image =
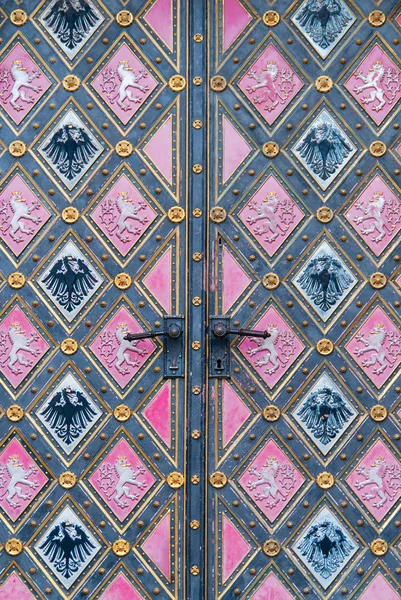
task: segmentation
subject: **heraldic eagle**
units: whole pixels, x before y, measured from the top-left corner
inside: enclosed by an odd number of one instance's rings
[[[303,138],[296,148],[300,155],[315,174],[321,179],[325,181],[334,175],[345,159],[352,150],[352,148],[336,126],[328,121],[320,120],[315,123],[307,134]]]
[[[69,445],[78,438],[93,420],[97,413],[96,413],[88,400],[81,391],[68,388],[64,388],[53,396],[49,403],[44,407],[40,413],[53,431],[62,442]]]
[[[329,254],[324,254],[315,258],[311,259],[302,273],[296,281],[300,284],[302,289],[305,290],[306,294],[321,311],[326,312],[332,308],[347,289],[354,282],[339,260]]]
[[[352,19],[349,13],[341,3],[337,0],[308,0],[295,17],[303,31],[310,36],[314,43],[324,50],[333,44],[346,26]]]
[[[87,132],[81,127],[69,123],[61,126],[58,130],[54,132],[50,139],[42,149],[62,176],[66,177],[70,181],[76,178],[96,153],[98,149]]]
[[[39,547],[50,562],[65,579],[68,579],[81,568],[82,564],[86,561],[96,547],[91,541],[89,537],[82,527],[78,524],[63,521],[59,525],[55,525],[49,533],[44,541]]]
[[[98,282],[98,279],[86,264],[82,258],[71,256],[64,256],[55,262],[46,276],[42,281],[46,288],[58,303],[60,307],[68,312],[74,311],[85,299]]]
[[[326,445],[335,438],[338,433],[353,414],[339,393],[329,387],[324,387],[310,394],[305,402],[299,410],[297,414],[310,432],[312,432],[315,438],[324,445]]]
[[[43,19],[48,27],[52,30],[61,43],[70,50],[74,50],[85,38],[99,20],[99,17],[87,0],[56,0],[51,7],[49,11]]]
[[[348,540],[340,527],[334,523],[327,520],[316,523],[310,527],[307,533],[297,547],[306,558],[308,563],[310,563],[315,573],[326,579],[332,576],[341,566],[345,559],[354,548]]]

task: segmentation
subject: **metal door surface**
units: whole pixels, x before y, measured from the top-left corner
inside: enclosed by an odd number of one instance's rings
[[[208,160],[210,209],[209,247],[209,364],[207,496],[207,597],[280,600],[299,598],[399,598],[400,523],[398,515],[401,494],[399,370],[401,355],[399,237],[400,221],[400,140],[398,114],[401,93],[399,47],[401,4],[394,1],[301,0],[297,1],[215,0],[209,5],[210,149]]]

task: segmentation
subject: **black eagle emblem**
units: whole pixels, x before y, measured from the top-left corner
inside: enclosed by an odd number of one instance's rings
[[[39,547],[50,562],[65,579],[68,579],[81,568],[96,547],[82,527],[78,524],[74,524],[67,521],[63,521],[59,525],[55,525],[49,533],[43,543]]]
[[[340,527],[334,523],[326,519],[311,526],[309,530],[297,547],[301,552],[302,556],[306,557],[308,563],[310,563],[316,574],[320,575],[322,578],[327,579],[333,575],[341,566],[354,547],[348,540]]]
[[[336,172],[353,148],[335,125],[327,121],[322,120],[315,124],[302,140],[296,148],[311,170],[324,181],[328,180]]]
[[[65,124],[55,131],[48,142],[43,148],[44,152],[61,175],[65,177],[70,181],[77,177],[97,152],[98,148],[89,135],[83,128],[72,124]]]
[[[65,256],[55,262],[47,275],[42,281],[46,288],[50,293],[54,300],[57,301],[61,308],[69,312],[74,311],[85,299],[98,282],[99,280],[87,265],[82,258],[71,256]]]
[[[311,260],[307,265],[305,269],[296,281],[300,284],[302,288],[317,307],[324,312],[330,310],[354,281],[347,272],[339,260],[332,256],[325,254]]]
[[[306,34],[310,36],[314,43],[324,50],[333,44],[343,30],[352,19],[348,12],[342,4],[336,0],[309,0],[301,9],[295,18]]]
[[[53,32],[59,41],[70,50],[74,50],[78,45],[82,43],[99,20],[99,17],[93,9],[89,2],[85,0],[57,0],[52,6],[50,10],[44,18],[46,24]]]
[[[69,388],[65,388],[55,394],[47,405],[43,409],[40,413],[58,438],[64,443],[69,445],[81,436],[96,416],[97,414],[88,400],[81,391]]]
[[[326,445],[336,437],[338,433],[354,414],[349,408],[339,393],[329,387],[324,387],[310,394],[305,402],[297,413],[307,428],[319,442]]]

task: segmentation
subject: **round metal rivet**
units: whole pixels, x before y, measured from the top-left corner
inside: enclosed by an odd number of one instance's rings
[[[178,206],[174,206],[169,209],[167,214],[168,218],[171,222],[178,223],[182,222],[185,218],[185,211],[182,207]]]
[[[67,471],[59,475],[58,481],[61,487],[65,489],[70,489],[74,487],[76,485],[77,481],[77,477],[73,472]]]
[[[78,342],[75,340],[71,338],[66,338],[61,342],[60,347],[61,351],[65,354],[68,355],[72,355],[76,353],[78,349]]]
[[[323,338],[316,343],[316,349],[318,353],[324,356],[330,355],[333,352],[334,348],[334,343],[329,340],[325,338]]]
[[[117,13],[116,18],[116,23],[122,27],[127,27],[131,25],[134,21],[134,16],[130,11],[126,10],[122,10]]]
[[[332,209],[328,207],[321,207],[317,210],[316,214],[316,217],[319,222],[326,223],[330,222],[333,218],[334,214]]]
[[[19,272],[14,272],[9,275],[7,280],[10,287],[14,289],[20,289],[25,285],[26,281],[25,275]]]
[[[118,156],[122,157],[126,157],[130,156],[133,152],[133,145],[128,141],[126,140],[122,140],[116,143],[115,150]]]
[[[180,75],[175,75],[170,78],[168,84],[170,89],[175,92],[179,92],[185,89],[186,85],[186,81],[184,77]]]
[[[213,77],[212,77],[210,81],[210,88],[215,92],[219,93],[225,90],[227,86],[227,82],[225,78],[223,76],[217,75]]]
[[[6,411],[6,415],[8,419],[12,422],[17,422],[21,420],[24,416],[24,409],[20,406],[15,404],[10,406],[9,406]]]
[[[370,144],[369,149],[370,154],[375,157],[379,157],[383,156],[386,152],[387,148],[385,143],[379,140],[376,140]]]
[[[73,92],[79,89],[80,85],[80,80],[76,75],[70,74],[63,78],[62,83],[63,87],[66,91]]]
[[[377,272],[375,273],[374,273],[370,276],[369,281],[370,285],[375,289],[381,289],[385,287],[387,282],[387,278],[386,277],[383,273]]]
[[[280,552],[281,551],[281,547],[280,543],[276,540],[272,539],[265,541],[262,547],[263,553],[268,556],[271,557],[277,556]]]
[[[172,489],[177,489],[183,486],[184,482],[184,475],[178,472],[172,472],[167,476],[166,481],[169,487],[174,488]]]
[[[225,221],[227,217],[227,214],[225,209],[221,207],[215,206],[217,207],[213,207],[210,211],[210,220],[215,223],[221,223]]]
[[[131,411],[129,407],[126,405],[123,404],[116,406],[113,411],[113,415],[116,420],[120,422],[125,422],[129,420],[131,416]]]
[[[262,148],[262,152],[265,156],[269,158],[273,158],[277,156],[279,154],[280,150],[279,145],[275,142],[270,141],[270,142],[265,143]]]
[[[279,408],[277,406],[273,405],[269,405],[264,408],[262,413],[263,417],[266,421],[272,422],[276,421],[280,418],[281,412]]]
[[[330,91],[333,87],[333,81],[330,77],[326,76],[319,76],[315,81],[315,89],[321,93],[326,93]]]
[[[14,157],[18,158],[23,156],[26,154],[27,148],[26,144],[23,141],[19,140],[15,140],[9,144],[9,153]]]
[[[115,276],[114,281],[115,286],[119,289],[124,290],[128,289],[132,284],[132,277],[127,273],[120,273]]]
[[[371,408],[369,412],[369,413],[372,420],[378,422],[384,421],[387,417],[388,416],[388,412],[386,408],[382,405],[376,405],[372,407]]]
[[[334,486],[335,481],[334,477],[331,473],[327,472],[321,472],[316,478],[316,482],[318,486],[319,487],[323,489],[328,489]]]
[[[378,27],[382,26],[385,22],[386,20],[386,16],[382,11],[378,10],[373,10],[368,16],[368,23],[374,27]]]
[[[75,223],[79,218],[79,211],[74,207],[66,207],[62,212],[61,216],[63,221],[69,224]]]
[[[227,477],[224,473],[220,472],[215,472],[210,475],[209,480],[213,488],[220,489],[226,486],[228,481]]]
[[[130,544],[127,540],[121,539],[117,539],[119,540],[114,541],[112,545],[112,550],[115,555],[120,557],[125,556],[129,553],[130,549]]]
[[[376,538],[378,539],[372,541],[370,545],[371,552],[375,555],[378,556],[382,556],[386,554],[388,550],[388,543],[384,540],[380,538]]]
[[[274,273],[268,273],[262,277],[262,284],[265,288],[269,290],[273,290],[279,287],[280,283],[280,280],[279,276]]]
[[[198,33],[194,34],[193,38],[195,42],[199,43],[203,41],[203,39],[204,39],[202,34]]]
[[[280,21],[280,17],[279,13],[273,10],[269,10],[264,13],[262,17],[262,20],[265,25],[269,27],[275,27]]]
[[[21,541],[19,539],[15,538],[11,538],[5,542],[4,548],[7,554],[14,556],[20,555],[23,549],[23,545]]]
[[[11,12],[10,16],[10,20],[13,25],[18,26],[16,27],[23,26],[28,20],[28,15],[24,10],[20,9],[16,9]]]

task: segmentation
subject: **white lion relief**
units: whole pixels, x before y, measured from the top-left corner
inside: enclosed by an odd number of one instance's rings
[[[0,100],[5,104],[9,103],[16,111],[20,111],[24,109],[24,105],[16,103],[18,100],[30,104],[34,103],[34,99],[32,96],[26,95],[24,88],[30,89],[37,93],[41,92],[42,88],[33,84],[32,81],[41,76],[41,72],[38,69],[29,74],[26,67],[24,67],[21,60],[14,60],[10,70],[6,69],[2,69],[0,72],[0,84],[2,88],[2,91],[0,95]]]
[[[290,69],[283,68],[279,69],[275,60],[268,60],[265,66],[259,74],[255,69],[251,69],[248,73],[248,78],[256,80],[256,84],[247,86],[246,90],[250,95],[262,89],[262,94],[257,93],[254,98],[254,103],[259,104],[267,102],[264,108],[271,113],[279,104],[284,104],[286,100],[294,89],[295,85],[293,80],[294,72]]]
[[[35,465],[31,465],[28,470],[25,470],[22,463],[21,463],[18,455],[12,455],[7,458],[6,467],[0,464],[0,489],[6,487],[5,491],[1,496],[2,499],[7,493],[6,500],[12,508],[19,508],[21,505],[18,499],[25,500],[30,500],[33,495],[29,492],[24,493],[21,484],[31,489],[35,489],[39,487],[39,484],[37,480],[31,481],[28,479],[31,475],[36,473],[37,469]],[[7,481],[6,471],[9,477],[9,481]],[[13,499],[17,496],[17,499]]]
[[[146,472],[145,467],[138,466],[136,471],[134,471],[126,456],[118,456],[114,465],[109,463],[104,464],[100,467],[98,480],[100,487],[106,492],[107,500],[114,500],[120,508],[125,508],[129,506],[128,500],[123,500],[124,497],[129,500],[139,500],[139,495],[135,493],[131,493],[129,486],[135,486],[141,490],[146,489],[147,485],[145,481],[136,480],[138,476]],[[110,492],[110,488],[113,488]]]
[[[355,336],[356,341],[363,343],[363,347],[357,347],[354,351],[357,357],[360,357],[366,353],[370,353],[370,357],[364,358],[361,362],[362,366],[367,368],[380,365],[373,369],[374,374],[379,375],[389,366],[391,369],[395,364],[395,358],[401,354],[401,335],[393,331],[387,332],[384,324],[375,324],[369,334],[368,339],[365,338],[363,333],[360,333]]]
[[[400,72],[389,66],[386,70],[381,61],[375,61],[368,71],[366,75],[360,71],[354,74],[356,79],[360,79],[363,83],[354,87],[354,91],[357,95],[366,90],[371,92],[369,95],[365,95],[360,97],[361,104],[372,104],[371,109],[378,112],[387,104],[392,104],[395,97],[401,86],[400,76]]]
[[[9,235],[15,242],[19,243],[23,241],[23,234],[31,237],[35,231],[29,227],[23,221],[29,221],[39,225],[42,219],[30,214],[41,207],[40,203],[35,200],[29,207],[26,200],[23,196],[22,192],[18,191],[13,191],[9,200],[3,200],[2,206],[0,206],[0,218],[1,222],[0,229],[0,235]],[[10,209],[12,213],[12,219],[9,221],[11,215]]]
[[[256,353],[264,352],[263,359],[257,359],[254,363],[256,367],[268,366],[264,373],[271,375],[280,368],[280,363],[283,368],[295,351],[295,346],[294,341],[295,335],[289,330],[281,332],[276,324],[269,324],[266,328],[269,336],[265,339],[261,338],[250,337],[250,341],[257,343],[257,348],[248,348],[247,353],[252,358]]]
[[[260,486],[263,486],[262,491],[255,494],[254,499],[258,502],[266,500],[265,506],[270,509],[276,506],[281,500],[286,501],[291,489],[295,486],[296,480],[294,473],[295,469],[291,464],[281,465],[276,457],[270,455],[260,470],[254,467],[249,468],[250,475],[255,476],[257,481],[249,481],[246,486],[251,492]]]
[[[148,215],[141,217],[139,212],[146,209],[147,205],[144,201],[140,200],[134,204],[128,193],[123,191],[117,194],[117,199],[109,198],[105,198],[101,205],[101,220],[112,237],[114,234],[124,243],[130,242],[130,234],[135,237],[141,234],[142,228],[131,225],[131,220],[144,226],[148,221]]]
[[[121,374],[125,375],[130,372],[130,367],[137,367],[140,365],[139,361],[131,359],[130,354],[132,352],[136,353],[143,357],[148,353],[147,349],[138,347],[139,340],[128,341],[123,338],[130,332],[127,323],[119,323],[116,328],[115,333],[111,331],[104,331],[100,336],[100,351],[101,355],[106,357],[106,362],[109,368],[115,363],[115,367]],[[128,366],[123,367],[124,363]]]
[[[360,233],[367,236],[371,234],[371,241],[378,243],[387,235],[389,236],[393,235],[394,230],[401,219],[400,203],[396,199],[392,198],[386,199],[383,192],[376,190],[366,204],[359,200],[354,205],[356,210],[361,211],[361,215],[354,218],[353,221],[357,226],[366,221],[370,222],[361,228]]]
[[[11,325],[7,333],[0,331],[0,364],[1,367],[7,366],[11,372],[17,375],[22,373],[22,370],[18,367],[14,366],[16,363],[25,367],[31,367],[34,363],[29,359],[25,358],[24,353],[30,354],[36,357],[40,354],[40,348],[29,347],[31,343],[38,340],[40,336],[36,333],[33,333],[29,338],[25,335],[25,331],[21,327],[20,323],[14,321]],[[7,354],[6,358],[2,360],[1,359],[6,354]],[[7,349],[11,341],[11,348]]]
[[[356,482],[355,487],[359,490],[371,485],[370,489],[361,495],[364,500],[372,501],[373,506],[380,509],[388,500],[393,501],[395,498],[397,490],[401,489],[401,466],[394,464],[388,466],[384,457],[378,456],[373,462],[369,468],[361,465],[356,469],[356,473],[362,475],[366,479]]]
[[[137,90],[145,95],[149,90],[148,86],[139,84],[140,80],[148,76],[148,72],[144,69],[138,69],[138,74],[136,74],[134,69],[130,66],[128,60],[120,60],[117,69],[111,68],[105,69],[102,73],[103,82],[101,84],[101,90],[106,93],[112,105],[117,99],[117,104],[122,110],[127,111],[133,109],[132,104],[138,104],[142,102],[142,98],[138,94],[134,96],[132,88]]]
[[[266,196],[262,202],[258,204],[254,201],[249,203],[249,209],[258,213],[254,216],[248,216],[247,221],[250,226],[260,221],[264,221],[261,225],[257,225],[253,230],[254,235],[261,235],[266,234],[264,241],[272,243],[280,234],[284,236],[295,218],[294,209],[294,204],[288,198],[284,199],[279,199],[277,193],[270,191]]]

